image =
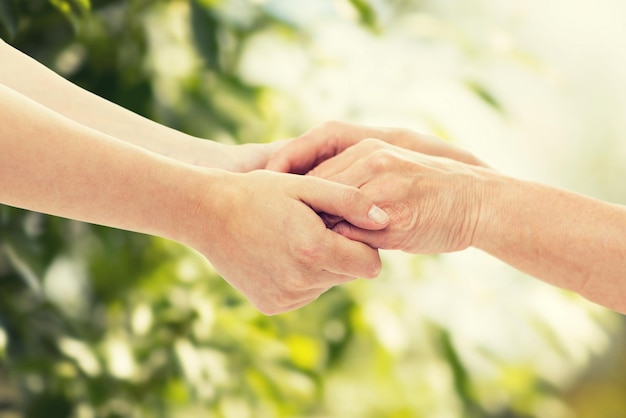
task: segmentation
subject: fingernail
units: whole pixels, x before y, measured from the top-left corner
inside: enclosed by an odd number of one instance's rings
[[[389,221],[389,217],[387,213],[377,206],[375,205],[373,206],[372,206],[368,213],[368,217],[375,222],[379,224],[384,224],[388,222]]]

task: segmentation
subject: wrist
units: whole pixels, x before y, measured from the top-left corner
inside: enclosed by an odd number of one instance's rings
[[[232,171],[232,162],[230,156],[227,151],[228,146],[214,141],[193,136],[177,131],[173,131],[173,134],[163,139],[152,147],[151,150],[163,156],[177,160],[187,164],[204,167],[219,168]]]
[[[482,170],[484,174],[480,179],[476,211],[477,215],[477,220],[472,239],[471,246],[491,254],[495,255],[501,246],[502,241],[507,239],[507,231],[511,231],[509,226],[515,223],[513,209],[519,206],[519,199],[521,192],[521,185],[519,180],[505,176],[491,170]]]
[[[172,239],[204,253],[204,249],[209,245],[217,225],[227,221],[229,210],[229,200],[226,193],[233,182],[231,178],[234,174],[224,170],[212,168],[205,168],[186,166],[183,176],[177,176],[179,180],[172,184],[173,199],[175,203],[163,217],[165,219],[163,236]]]

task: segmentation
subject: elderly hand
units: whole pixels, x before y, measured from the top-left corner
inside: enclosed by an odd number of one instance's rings
[[[284,146],[278,149],[270,158],[266,168],[274,171],[304,174],[311,170],[324,161],[340,153],[349,147],[367,138],[375,138],[396,146],[430,155],[445,157],[469,164],[487,167],[487,165],[470,153],[432,136],[418,133],[407,129],[395,128],[372,127],[333,121],[312,129],[303,135],[290,141]]]
[[[333,158],[327,160],[311,171],[311,175],[359,188],[374,200],[376,204],[388,213],[391,219],[388,228],[372,232],[345,222],[338,222],[333,229],[347,238],[364,242],[375,248],[403,250],[407,252],[427,254],[463,250],[472,244],[473,234],[481,216],[481,198],[483,194],[482,182],[492,171],[445,158],[424,155],[374,139],[367,139],[351,147]]]

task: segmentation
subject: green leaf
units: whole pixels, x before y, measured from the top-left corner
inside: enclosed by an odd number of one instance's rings
[[[23,239],[14,239],[12,243],[8,240],[0,246],[0,251],[4,254],[11,265],[18,273],[28,287],[37,295],[41,295],[41,277],[36,270],[41,270],[41,266],[39,266],[35,257],[28,257],[24,255],[29,253],[22,250],[29,245]]]
[[[478,82],[474,81],[467,81],[466,84],[469,89],[473,92],[484,102],[499,113],[504,114],[506,113],[504,108],[500,101],[483,85]]]
[[[19,21],[19,17],[15,3],[15,0],[0,0],[0,37],[9,39],[9,40],[13,39],[16,35]]]
[[[378,32],[379,30],[376,11],[367,0],[350,0],[350,2],[355,9],[359,15],[360,20],[362,24],[374,32]]]
[[[91,9],[91,5],[90,0],[49,0],[50,4],[51,4],[68,18],[77,32],[80,28],[81,21],[87,16]]]
[[[220,71],[219,59],[218,26],[218,21],[208,5],[203,4],[197,0],[190,0],[191,10],[191,24],[194,43],[199,53],[205,61],[211,70]]]
[[[447,330],[441,328],[438,329],[439,337],[439,350],[449,366],[452,373],[456,393],[463,403],[465,411],[464,416],[468,418],[480,417],[484,417],[485,415],[480,406],[474,399],[471,378],[456,349],[451,336]]]
[[[91,10],[91,4],[90,0],[49,0],[51,4],[61,11],[66,14],[70,14],[78,16],[83,16]]]

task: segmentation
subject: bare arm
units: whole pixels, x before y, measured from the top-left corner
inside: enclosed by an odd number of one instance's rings
[[[436,253],[456,251],[472,246],[482,249],[518,269],[559,287],[575,291],[595,302],[626,314],[626,208],[548,186],[509,177],[490,169],[414,152],[375,140],[365,140],[322,164],[311,173],[328,179],[357,186],[371,196],[377,204],[391,215],[390,227],[380,231],[366,231],[345,223],[339,223],[334,229],[350,239],[360,240],[378,248],[399,249],[414,253]]]
[[[58,113],[81,124],[106,134],[139,146],[162,155],[171,157],[192,164],[235,171],[246,171],[264,167],[270,153],[277,148],[279,144],[247,144],[239,147],[221,144],[188,135],[145,118],[87,91],[66,80],[41,64],[0,40],[0,83],[5,85]]]
[[[546,185],[504,177],[486,181],[483,211],[472,244],[513,266],[529,274],[561,287],[573,290],[600,304],[626,314],[626,207],[601,201]]]
[[[184,176],[188,169],[181,164],[78,124],[47,109],[5,86],[0,85],[0,188],[0,202],[6,204],[83,221],[134,231],[171,237],[175,235],[165,219],[171,219],[188,204],[189,189],[198,178],[196,171],[189,176]],[[178,184],[180,192],[174,188]]]
[[[375,277],[381,269],[377,251],[359,242],[353,242],[327,229],[316,211],[342,216],[361,227],[379,229],[387,226],[387,218],[376,222],[378,212],[370,199],[357,189],[320,179],[260,171],[243,174],[197,167],[164,157],[79,124],[48,109],[7,87],[0,84],[0,203],[88,222],[174,239],[196,249],[210,260],[223,277],[244,294],[264,313],[276,313],[297,308],[313,300],[330,287],[360,277]]]

